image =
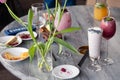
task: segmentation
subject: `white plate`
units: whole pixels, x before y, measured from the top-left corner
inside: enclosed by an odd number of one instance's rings
[[[78,68],[72,65],[62,65],[55,67],[52,72],[53,75],[58,78],[63,79],[68,79],[76,77],[79,73],[80,71]],[[63,68],[66,70],[64,72],[60,70]]]
[[[13,37],[14,36],[2,36],[4,37],[0,37],[0,43],[4,43],[3,44],[9,40],[9,39]],[[22,43],[22,39],[18,36],[17,37],[17,41],[19,43],[11,46],[17,46]]]
[[[8,52],[12,55],[16,56],[20,56],[20,54],[22,54],[24,52],[28,52],[28,50],[29,49],[20,47],[17,47],[13,48],[9,48],[2,51],[0,55],[1,58],[8,62],[18,62],[24,60],[30,56],[27,56],[27,57],[23,59],[13,60],[5,59],[4,56],[5,52]]]
[[[29,31],[24,31],[17,33],[16,36],[19,36],[23,34],[29,34],[30,35]],[[31,37],[27,38],[22,38],[21,36],[22,40],[31,40],[32,38]],[[37,37],[37,33],[33,31],[34,37],[36,38]]]

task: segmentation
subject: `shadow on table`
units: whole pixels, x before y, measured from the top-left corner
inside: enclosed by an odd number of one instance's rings
[[[17,78],[4,68],[0,62],[0,80],[21,80]]]

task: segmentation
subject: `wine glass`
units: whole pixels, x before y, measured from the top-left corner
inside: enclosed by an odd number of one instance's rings
[[[54,27],[58,30],[56,31],[60,31],[68,28],[71,27],[72,22],[71,17],[71,16],[70,12],[66,9],[65,9],[61,19],[59,23],[58,16],[58,14],[56,14],[54,23]],[[67,52],[66,51],[64,48],[66,48],[62,46],[62,50],[64,51],[60,51],[62,52],[57,54],[59,57],[66,56],[66,57],[71,55]],[[62,39],[65,40],[65,34],[60,34],[62,35]]]
[[[34,14],[33,19],[33,25],[34,23],[36,27],[36,31],[39,35],[38,34],[39,37],[37,38],[40,38],[41,36],[40,32],[40,28],[44,26],[46,22],[47,21],[43,18],[42,13],[42,9],[43,11],[45,7],[43,3],[33,3],[31,6],[32,10]],[[42,39],[43,38],[41,38],[41,39]],[[39,40],[39,39],[38,39],[38,40]]]
[[[93,71],[97,71],[101,70],[101,67],[98,63],[98,61],[100,57],[100,47],[102,36],[102,32],[103,32],[101,28],[99,27],[90,27],[92,28],[88,28],[88,38],[89,50],[89,54],[90,60],[93,62],[89,65],[88,65],[87,69],[88,67],[88,69]]]
[[[71,54],[67,48],[61,45],[58,45],[59,49],[56,56],[58,56],[56,57],[64,61],[68,58],[71,57]],[[61,46],[61,50],[60,48]]]
[[[40,26],[44,23],[39,22],[41,21],[42,14],[42,10],[44,10],[44,4],[42,3],[33,3],[31,6],[32,10],[34,14],[33,19],[33,24],[34,24],[39,27]]]
[[[103,36],[106,40],[107,44],[107,48],[105,49],[107,49],[106,54],[107,57],[102,60],[102,64],[107,65],[109,65],[115,62],[110,58],[108,58],[108,40],[113,37],[116,31],[116,26],[115,19],[112,17],[106,16],[108,17],[103,18],[103,20],[101,22],[100,26],[103,30]]]
[[[58,46],[56,46],[58,49],[58,51],[56,55],[59,59],[65,60],[66,58],[71,57],[71,53],[69,52],[67,48],[60,44],[55,44]],[[63,33],[61,36],[62,41],[63,40],[65,40],[65,37]]]

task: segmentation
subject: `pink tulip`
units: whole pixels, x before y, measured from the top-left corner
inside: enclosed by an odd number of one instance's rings
[[[8,1],[6,0],[0,0],[1,3],[6,3]]]
[[[67,11],[68,12],[64,12],[64,13],[59,24],[59,27],[58,24],[58,16],[55,17],[54,25],[57,29],[59,31],[63,30],[67,28],[71,27],[71,14]]]

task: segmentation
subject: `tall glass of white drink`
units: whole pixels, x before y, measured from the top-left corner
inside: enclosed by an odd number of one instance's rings
[[[100,57],[100,48],[102,37],[102,32],[103,32],[101,28],[99,27],[91,27],[93,28],[88,28],[88,37],[89,51],[89,56],[92,62],[93,63],[89,65],[88,68],[89,69],[93,71],[97,71],[101,70],[101,66],[98,64],[98,60]]]

